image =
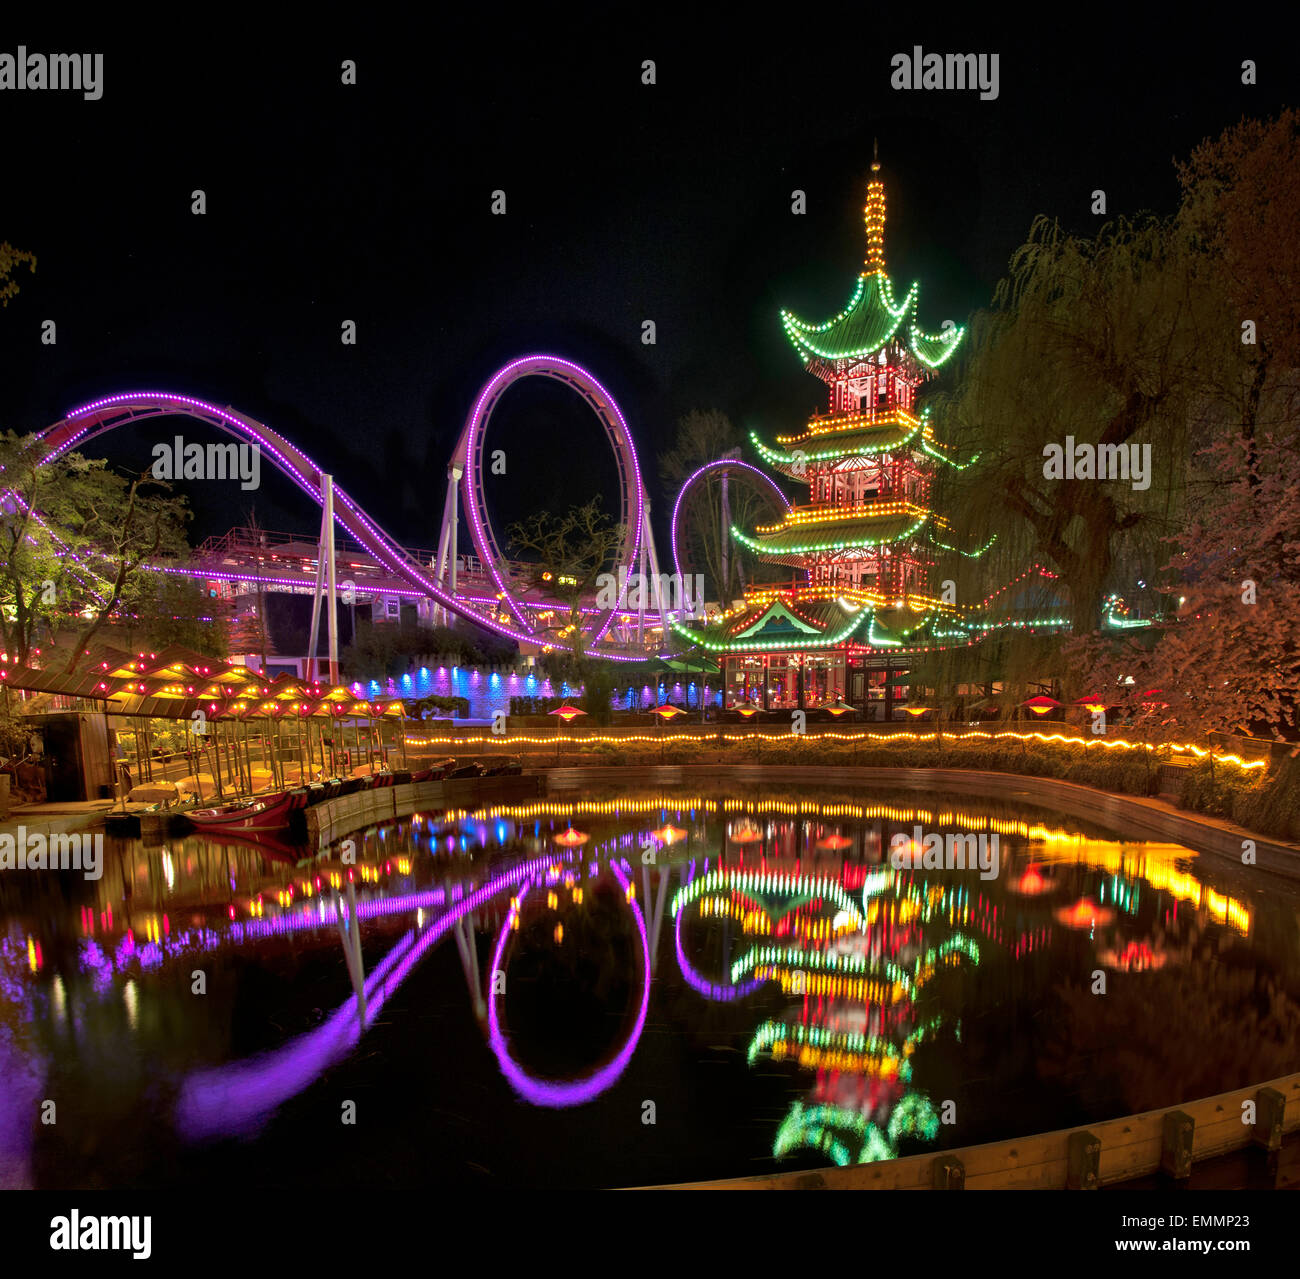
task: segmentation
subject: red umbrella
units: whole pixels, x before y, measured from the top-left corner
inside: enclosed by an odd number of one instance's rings
[[[1061,707],[1062,703],[1055,699],[1044,695],[1040,695],[1021,703],[1037,715],[1045,714],[1048,710]]]
[[[666,703],[659,706],[652,708],[651,713],[658,715],[662,721],[666,721],[677,715],[683,715],[687,712],[678,707]]]
[[[567,703],[547,714],[561,716],[567,724],[577,717],[586,715],[588,713]]]

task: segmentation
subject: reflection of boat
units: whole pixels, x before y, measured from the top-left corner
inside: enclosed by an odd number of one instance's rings
[[[292,843],[271,833],[239,832],[222,829],[204,830],[204,836],[213,843],[252,850],[272,860],[296,865],[300,862],[313,859],[317,851],[308,843]]]
[[[306,788],[298,788],[251,801],[245,800],[214,808],[190,810],[185,815],[191,823],[201,830],[221,830],[259,832],[270,832],[288,828],[293,812],[306,806],[308,795]]]

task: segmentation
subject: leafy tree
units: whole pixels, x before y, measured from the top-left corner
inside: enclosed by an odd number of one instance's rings
[[[186,498],[169,496],[171,484],[153,478],[148,472],[128,478],[100,469],[101,482],[81,514],[79,534],[94,547],[103,581],[102,593],[84,606],[81,615],[86,623],[75,638],[66,669],[71,674],[98,633],[120,611],[137,614],[156,599],[157,586],[147,568],[162,560],[184,558],[190,550],[184,533],[189,514]]]
[[[182,576],[160,573],[140,577],[142,610],[134,617],[122,620],[128,646],[134,649],[145,645],[154,652],[170,644],[179,644],[218,658],[225,657],[229,651],[229,635],[219,602],[209,597],[201,583]]]
[[[183,557],[188,551],[183,530],[189,514],[184,499],[167,496],[169,485],[145,475],[127,479],[107,469],[105,463],[72,452],[42,465],[46,449],[34,436],[20,437],[9,431],[0,437],[0,460],[6,484],[0,494],[0,630],[7,650],[16,661],[26,662],[42,628],[52,637],[58,628],[71,625],[78,630],[66,670],[72,671],[88,645],[103,626],[120,615],[142,615],[154,606],[158,585],[145,566],[162,559]]]
[[[996,534],[996,540],[965,586],[975,598],[1037,560],[1059,574],[1076,635],[1096,629],[1106,593],[1160,567],[1160,539],[1172,532],[1182,499],[1185,474],[1188,405],[1203,388],[1206,351],[1222,344],[1223,319],[1217,299],[1195,289],[1200,263],[1186,233],[1167,219],[1118,220],[1087,239],[1068,234],[1055,222],[1039,217],[995,293],[993,308],[975,318],[959,391],[940,400],[946,437],[958,455],[981,454],[978,466],[940,471],[936,506],[949,514],[959,545],[982,545]],[[1044,446],[1065,445],[1069,436],[1077,445],[1150,447],[1148,488],[1134,489],[1131,482],[1046,478]]]
[[[1300,255],[1300,113],[1287,111],[1273,121],[1245,121],[1201,145],[1179,172],[1184,194],[1179,225],[1197,252],[1197,289],[1221,311],[1217,339],[1208,343],[1192,421],[1193,456],[1185,519],[1169,540],[1173,553],[1167,566],[1179,619],[1145,643],[1081,642],[1071,651],[1080,669],[1100,687],[1160,688],[1160,696],[1147,699],[1167,728],[1200,733],[1246,729],[1291,739],[1300,727],[1300,651],[1294,630],[1300,610],[1300,485],[1294,470],[1300,444],[1300,301],[1294,292],[1294,263]],[[1243,341],[1242,321],[1255,320],[1256,342]]]
[[[558,599],[563,605],[555,622],[541,628],[572,650],[576,661],[581,667],[585,646],[581,607],[596,594],[601,574],[619,567],[613,563],[623,545],[626,530],[602,511],[599,496],[582,505],[571,507],[561,515],[543,510],[510,527],[509,534],[515,552],[531,556],[526,565],[529,588],[541,595]]]
[[[36,269],[36,258],[30,252],[15,249],[7,242],[0,242],[0,307],[7,307],[8,303],[19,291],[17,280],[13,278],[15,269],[20,265],[26,265],[31,273]]]
[[[154,560],[185,553],[186,501],[150,491],[167,487],[146,476],[128,480],[105,469],[105,463],[70,453],[43,465],[44,447],[34,436],[0,435],[0,464],[4,467],[5,485],[0,494],[0,629],[7,651],[19,662],[27,662],[41,631],[51,643],[58,630],[71,624],[81,629],[68,669],[73,669],[81,652],[110,617],[147,613],[158,584],[141,570]]]

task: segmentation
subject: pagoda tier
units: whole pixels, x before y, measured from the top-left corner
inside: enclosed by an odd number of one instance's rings
[[[923,332],[917,321],[918,286],[898,298],[884,269],[885,197],[877,163],[872,166],[865,211],[867,256],[848,307],[828,322],[812,325],[783,310],[780,321],[806,368],[827,385],[827,411],[813,416],[801,430],[767,442],[750,435],[761,460],[774,470],[807,488],[807,496],[773,524],[750,530],[730,529],[736,542],[764,561],[794,569],[790,585],[754,587],[713,625],[700,629],[672,622],[673,630],[707,651],[726,655],[726,708],[767,709],[865,704],[863,674],[871,669],[877,691],[910,652],[974,642],[980,632],[962,608],[945,601],[936,589],[934,548],[951,551],[946,523],[931,507],[932,480],[939,465],[962,467],[935,438],[928,411],[917,403],[918,390],[956,353],[965,329],[949,326],[936,335]]]
[[[869,365],[883,348],[907,349],[918,367],[930,373],[943,366],[956,350],[964,330],[955,328],[931,335],[922,333],[914,319],[920,286],[914,284],[901,302],[895,299],[889,277],[883,272],[883,260],[879,273],[863,272],[848,306],[835,319],[820,325],[809,325],[785,310],[781,314],[782,324],[809,371],[827,381],[867,379],[872,373]]]

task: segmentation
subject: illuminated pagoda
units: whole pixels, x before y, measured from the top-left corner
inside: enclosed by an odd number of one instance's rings
[[[815,415],[801,432],[776,439],[775,448],[750,435],[764,463],[809,491],[779,522],[747,533],[732,526],[732,537],[766,562],[789,566],[795,574],[790,585],[751,588],[742,602],[705,631],[676,625],[680,634],[725,662],[725,708],[734,711],[860,708],[891,719],[906,697],[907,652],[944,643],[970,643],[971,627],[936,593],[936,549],[947,550],[945,521],[930,507],[931,481],[939,465],[962,466],[936,438],[926,409],[917,406],[917,392],[952,358],[965,332],[958,326],[927,335],[917,321],[918,285],[899,298],[885,269],[885,193],[876,159],[868,185],[865,210],[866,258],[852,297],[841,314],[822,324],[809,324],[783,310],[782,325],[808,370],[827,384],[830,411]]]

